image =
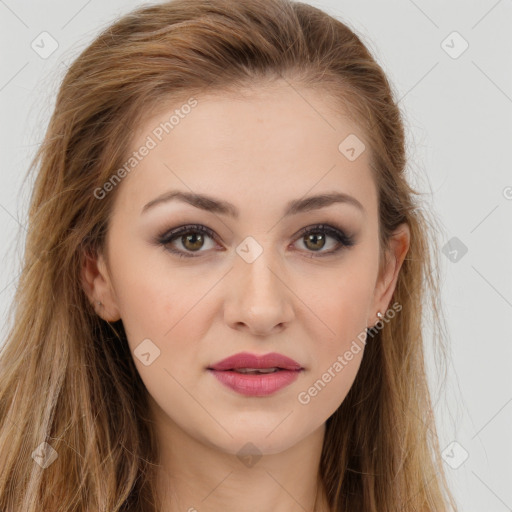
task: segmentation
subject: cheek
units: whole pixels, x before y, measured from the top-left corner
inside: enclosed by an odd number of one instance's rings
[[[314,341],[309,351],[312,356],[310,372],[296,399],[309,415],[327,419],[342,403],[353,384],[359,369],[365,348],[367,313],[372,295],[354,275],[350,279],[344,281],[342,286],[332,285],[332,292],[319,299],[312,309],[319,312],[322,322],[315,322],[315,332],[310,332],[310,339]]]
[[[327,278],[318,279],[314,290],[309,279],[300,293],[309,297],[307,304],[319,319],[303,324],[310,326],[309,338],[313,341],[310,351],[312,358],[310,377],[301,389],[302,395],[297,396],[299,404],[311,413],[324,416],[332,414],[340,405],[349,391],[358,372],[365,348],[366,329],[372,301],[377,267],[377,260],[358,253],[349,259]],[[324,287],[319,287],[319,283],[324,283]]]
[[[124,325],[132,351],[140,340],[150,338],[159,346],[162,351],[174,348],[179,348],[180,356],[190,351],[194,346],[194,340],[200,339],[207,312],[205,308],[206,302],[202,303],[201,299],[205,296],[212,285],[203,279],[193,280],[197,284],[191,286],[190,281],[179,277],[160,277],[151,274],[146,280],[142,275],[127,282],[119,302]],[[173,351],[175,357],[177,352]]]
[[[305,303],[317,317],[318,321],[309,325],[314,325],[316,338],[324,339],[326,352],[341,349],[355,337],[365,331],[373,298],[377,269],[376,262],[370,258],[354,254],[337,268],[328,273],[318,273],[315,279],[308,279],[304,281],[300,293],[302,297],[306,297]]]
[[[335,412],[344,400],[351,388],[360,366],[364,349],[360,344],[355,344],[351,350],[336,354],[312,373],[311,377],[299,391],[297,398],[298,407],[300,412],[309,418],[321,418],[324,422]],[[350,361],[345,357],[350,352]]]
[[[132,235],[122,233],[115,231],[110,243],[112,278],[116,301],[132,354],[142,341],[149,339],[161,350],[164,346],[167,332],[175,330],[180,326],[180,320],[184,318],[193,301],[192,293],[180,272],[169,273],[169,266],[164,266],[165,259],[159,249],[143,247],[130,242]],[[154,253],[159,257],[153,257]]]
[[[204,412],[189,396],[201,396],[201,378],[204,378],[205,355],[201,341],[207,337],[207,326],[209,322],[208,301],[203,299],[216,281],[198,277],[192,280],[179,277],[179,272],[172,278],[163,274],[158,279],[158,272],[154,268],[149,275],[132,275],[123,290],[121,311],[132,358],[139,374],[148,392],[168,417],[173,418],[176,423],[190,423],[189,429],[193,427],[196,417],[203,418]],[[175,418],[177,410],[182,411],[179,416]],[[189,283],[194,282],[193,288]]]

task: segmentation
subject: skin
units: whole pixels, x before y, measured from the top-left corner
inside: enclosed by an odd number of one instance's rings
[[[142,341],[149,338],[161,353],[148,367],[134,356],[134,361],[148,392],[160,448],[162,468],[158,480],[167,511],[220,510],[295,512],[312,511],[318,489],[318,510],[327,510],[323,488],[316,484],[326,421],[345,399],[359,369],[363,349],[307,404],[299,403],[298,394],[309,389],[365,329],[377,323],[376,313],[388,310],[398,273],[409,246],[410,231],[402,224],[392,239],[387,268],[378,276],[378,238],[377,191],[370,172],[368,147],[355,161],[349,161],[337,147],[352,132],[365,140],[358,126],[334,111],[325,94],[279,81],[254,88],[241,97],[226,94],[197,97],[198,104],[135,168],[118,187],[105,253],[88,259],[83,269],[83,286],[91,300],[103,302],[96,310],[107,322],[122,319],[132,353]],[[263,354],[276,351],[298,361],[305,369],[294,383],[267,397],[245,397],[220,384],[206,369],[209,365],[241,351]],[[239,219],[207,212],[180,201],[162,203],[141,214],[144,205],[170,189],[207,194],[234,204],[240,211]],[[282,218],[287,201],[333,190],[349,194],[362,203],[364,213],[346,202]],[[199,256],[181,259],[153,242],[161,233],[186,224],[201,224],[215,231],[218,241],[204,234],[204,243],[185,243],[179,235],[171,246]],[[338,226],[355,237],[355,244],[329,256],[318,256],[339,246],[329,234],[323,246],[296,235],[301,228],[323,223]],[[180,106],[174,106],[144,120],[133,140],[133,151],[140,147],[154,128]],[[235,250],[248,235],[255,239],[264,252],[249,264]],[[250,441],[262,458],[244,463],[237,454]]]

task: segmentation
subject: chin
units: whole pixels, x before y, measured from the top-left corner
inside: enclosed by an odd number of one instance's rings
[[[301,441],[301,440],[309,434],[285,428],[284,425],[279,425],[279,422],[275,422],[272,426],[266,425],[259,428],[243,428],[239,425],[233,426],[226,426],[226,430],[232,435],[230,437],[226,432],[222,431],[221,437],[212,438],[210,434],[207,439],[208,444],[228,454],[243,457],[246,455],[255,456],[270,455],[282,453]]]

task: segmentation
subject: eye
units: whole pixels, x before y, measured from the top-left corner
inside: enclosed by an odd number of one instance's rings
[[[195,225],[186,225],[163,233],[157,237],[156,243],[165,247],[166,250],[181,257],[199,257],[193,253],[201,253],[207,239],[216,240],[216,235],[212,230],[202,225],[193,224]],[[296,235],[307,249],[312,249],[305,252],[312,252],[311,257],[316,257],[316,252],[320,256],[327,256],[339,252],[341,249],[350,247],[354,245],[354,239],[346,234],[342,229],[328,225],[320,224],[318,225],[310,226],[303,229]],[[328,251],[322,250],[326,247],[328,238],[335,240],[334,248]],[[176,248],[176,244],[181,246],[183,248]]]
[[[337,253],[344,248],[352,247],[355,243],[353,237],[346,235],[344,231],[339,228],[328,225],[321,224],[307,227],[301,230],[298,235],[305,247],[312,249],[313,250],[307,252],[319,253],[320,256],[327,256]],[[337,243],[334,247],[335,248],[328,251],[323,251],[328,238],[334,239]],[[316,257],[313,253],[311,257]]]
[[[181,257],[198,257],[189,252],[205,252],[199,250],[203,248],[205,242],[205,238],[215,239],[215,235],[213,231],[206,227],[201,225],[186,225],[164,233],[157,238],[157,243],[165,247],[166,250]],[[186,250],[177,249],[172,245],[178,242]]]

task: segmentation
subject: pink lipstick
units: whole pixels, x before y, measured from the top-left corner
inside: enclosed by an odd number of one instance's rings
[[[223,384],[235,391],[246,396],[266,396],[276,392],[290,384],[297,379],[300,373],[304,368],[294,360],[277,353],[271,353],[261,356],[245,352],[233,355],[208,367],[209,371]]]

